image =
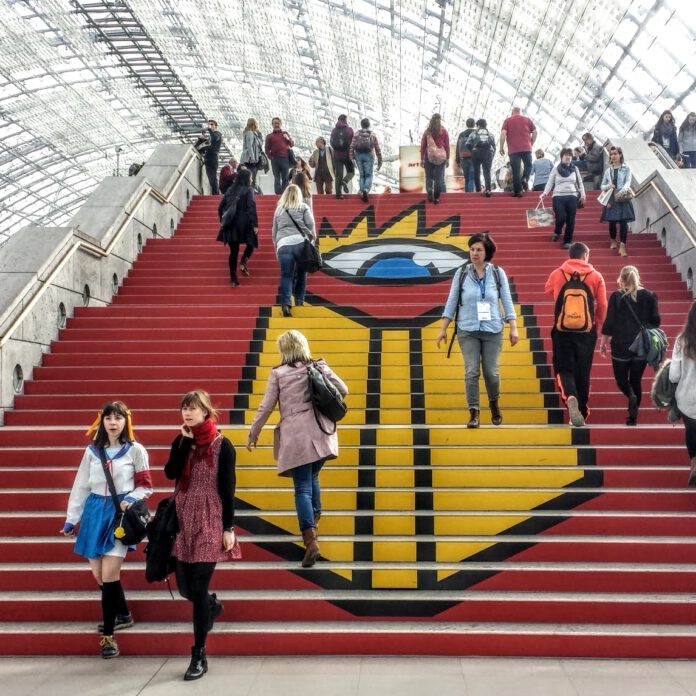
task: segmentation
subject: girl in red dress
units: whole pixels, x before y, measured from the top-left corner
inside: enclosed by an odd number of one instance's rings
[[[191,662],[184,676],[185,680],[199,679],[207,672],[205,645],[207,635],[223,608],[216,595],[209,593],[209,586],[217,562],[240,557],[234,530],[235,450],[230,441],[219,433],[216,426],[217,414],[206,391],[195,390],[186,394],[181,401],[182,424],[180,433],[174,440],[165,469],[166,476],[177,481],[176,510],[180,530],[175,541],[173,553],[177,560],[175,570],[178,589],[181,596],[192,602],[194,638]]]

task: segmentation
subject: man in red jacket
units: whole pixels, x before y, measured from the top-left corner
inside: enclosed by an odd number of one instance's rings
[[[553,352],[553,367],[562,398],[568,410],[570,423],[577,427],[583,426],[589,414],[588,401],[590,386],[590,376],[597,337],[607,313],[607,300],[605,282],[601,274],[588,262],[590,250],[583,242],[574,242],[569,249],[569,259],[550,274],[545,286],[545,292],[552,294],[556,305],[553,328],[551,332]],[[583,284],[591,296],[587,305],[593,304],[593,310],[588,306],[587,328],[570,328],[564,323],[566,310],[562,305],[569,307],[585,292]],[[568,289],[567,283],[574,278],[579,282],[574,289]]]
[[[272,119],[272,132],[266,136],[264,149],[266,154],[270,161],[274,177],[274,190],[276,194],[282,194],[289,182],[289,172],[290,168],[289,159],[289,149],[294,146],[294,141],[287,131],[281,129],[282,123],[280,118],[276,117]]]

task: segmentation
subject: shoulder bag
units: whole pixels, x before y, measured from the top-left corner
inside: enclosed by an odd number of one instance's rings
[[[342,396],[336,387],[316,366],[316,362],[312,361],[307,367],[310,394],[316,421],[319,427],[325,434],[330,435],[336,432],[336,423],[345,417],[348,408]],[[318,412],[333,422],[333,430],[329,431],[325,430],[319,417]]]
[[[640,328],[638,333],[629,347],[629,351],[638,357],[645,359],[656,372],[665,356],[668,346],[668,340],[664,331],[659,328],[651,328],[644,325],[631,305],[625,294],[623,300],[626,300],[626,304]]]
[[[298,261],[298,265],[301,270],[309,273],[313,273],[321,269],[323,265],[322,257],[317,245],[313,244],[308,235],[303,231],[287,209],[286,213],[304,239],[303,247],[300,259]]]
[[[178,489],[178,484],[173,495],[163,499],[159,502],[154,516],[147,525],[148,543],[144,550],[146,560],[145,567],[145,575],[147,582],[164,581],[174,569],[175,559],[172,554],[174,541],[179,529],[175,500]]]
[[[107,460],[105,451],[103,447],[98,450],[102,466],[110,493],[116,510],[116,516],[114,522],[114,537],[127,546],[136,544],[143,540],[146,534],[146,527],[150,517],[147,505],[143,500],[136,501],[125,510],[121,510],[120,504],[111,473],[107,465]]]

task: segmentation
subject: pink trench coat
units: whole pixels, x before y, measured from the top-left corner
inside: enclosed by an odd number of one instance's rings
[[[291,365],[282,365],[271,370],[268,381],[265,394],[250,429],[250,439],[255,440],[278,402],[281,419],[274,432],[274,457],[277,462],[278,475],[290,476],[290,469],[322,459],[335,459],[338,454],[338,439],[336,433],[328,435],[322,431],[317,423],[310,398],[308,378],[306,364],[298,363]],[[337,388],[344,396],[349,392],[344,382],[330,369],[322,358],[316,362],[318,368]],[[333,423],[320,414],[324,430],[331,432]]]

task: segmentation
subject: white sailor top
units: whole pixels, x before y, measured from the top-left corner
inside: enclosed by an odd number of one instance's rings
[[[126,442],[112,459],[107,456],[107,465],[110,469],[117,494],[127,494],[126,501],[131,502],[148,499],[152,492],[152,482],[147,452],[143,446],[136,442]],[[73,485],[68,504],[66,522],[75,525],[80,521],[87,498],[91,494],[108,497],[110,493],[97,448],[93,444],[86,448]]]

